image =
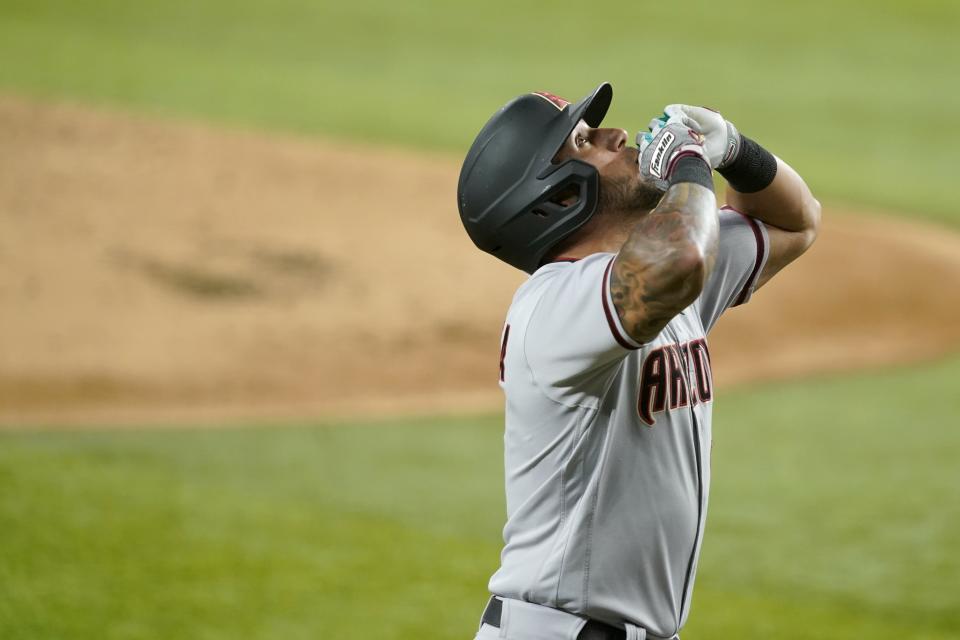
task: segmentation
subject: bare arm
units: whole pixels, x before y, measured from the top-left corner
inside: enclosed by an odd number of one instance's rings
[[[818,233],[821,214],[820,205],[798,173],[785,162],[777,158],[777,173],[773,180],[766,188],[754,193],[741,193],[728,186],[726,193],[727,203],[733,208],[766,224],[770,242],[769,255],[756,287],[762,286],[784,267],[801,255],[812,245]]]
[[[710,189],[692,182],[680,182],[670,187],[658,206],[636,225],[614,261],[610,282],[611,296],[623,325],[632,338],[642,343],[653,339],[673,317],[693,302],[700,294],[704,284],[712,269],[716,255],[718,227],[715,195]]]

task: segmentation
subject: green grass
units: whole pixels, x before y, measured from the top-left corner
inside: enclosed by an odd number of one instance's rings
[[[500,0],[482,2],[361,0],[347,3],[309,0],[170,0],[160,3],[113,0],[0,0],[0,87],[45,96],[61,96],[264,127],[321,134],[376,143],[446,150],[459,156],[491,111],[519,92],[543,88],[578,98],[600,80],[612,80],[618,92],[609,122],[636,131],[666,103],[679,101],[712,105],[798,167],[821,196],[908,212],[959,225],[953,176],[960,129],[951,125],[960,106],[955,60],[960,59],[960,4],[949,0],[814,0],[795,4],[737,0],[721,3],[697,0],[677,6],[631,0],[584,3],[560,0],[549,4]]]
[[[487,417],[219,430],[22,432],[0,434],[0,638],[78,638],[469,638],[484,600],[486,579],[496,566],[503,512],[500,419]],[[960,527],[959,357],[923,368],[806,382],[721,394],[716,409],[712,505],[693,612],[683,640],[746,637],[831,640],[879,637],[947,640],[960,634],[960,559],[955,550]]]
[[[404,424],[206,431],[107,433],[30,433],[0,436],[0,631],[1,638],[415,638],[463,635],[484,598],[485,575],[496,561],[499,502],[496,466],[500,438],[490,423],[433,421]]]

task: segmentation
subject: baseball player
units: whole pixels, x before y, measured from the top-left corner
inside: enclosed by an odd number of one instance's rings
[[[671,104],[630,147],[624,129],[599,128],[613,96],[606,82],[575,105],[547,92],[522,95],[504,106],[484,125],[465,158],[458,183],[458,204],[463,224],[477,247],[532,275],[515,293],[501,334],[499,380],[505,395],[505,472],[507,515],[500,566],[488,583],[492,596],[484,611],[477,639],[586,640],[676,638],[688,615],[706,516],[711,473],[712,369],[706,336],[725,309],[748,302],[753,292],[809,247],[817,234],[821,207],[798,174],[711,109]],[[718,210],[711,171],[716,170],[727,181],[726,205]]]

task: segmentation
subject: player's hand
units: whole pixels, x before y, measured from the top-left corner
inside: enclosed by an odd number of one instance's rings
[[[668,122],[676,120],[693,127],[700,131],[705,137],[704,147],[711,168],[716,169],[728,166],[737,156],[740,146],[740,135],[736,128],[718,112],[705,107],[677,104],[670,104],[663,110]]]
[[[678,161],[683,157],[693,155],[708,160],[703,145],[703,137],[693,121],[690,126],[679,120],[672,120],[668,117],[664,120],[655,119],[656,127],[652,121],[650,131],[638,133],[636,139],[639,151],[638,162],[641,175],[665,191],[669,185],[669,178]]]

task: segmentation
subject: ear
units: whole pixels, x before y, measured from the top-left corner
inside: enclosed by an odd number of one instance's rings
[[[550,202],[560,205],[566,208],[577,203],[580,198],[580,185],[575,184],[571,184],[550,197]]]
[[[542,218],[546,218],[556,215],[563,215],[567,213],[569,209],[579,203],[581,195],[581,185],[577,184],[571,184],[555,192],[532,209],[532,213]]]

